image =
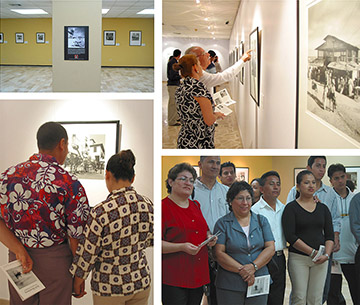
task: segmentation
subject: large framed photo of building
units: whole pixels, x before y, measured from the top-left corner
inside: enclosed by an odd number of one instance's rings
[[[306,0],[298,2],[298,77],[297,100],[297,148],[360,148],[360,34],[359,27],[360,1]]]
[[[115,46],[116,42],[116,31],[114,31],[104,30],[104,34],[103,41],[104,46]]]
[[[130,35],[129,40],[129,45],[132,46],[141,46],[142,40],[142,32],[140,31],[130,31],[129,34]]]
[[[64,26],[64,60],[88,60],[89,56],[89,26]]]
[[[69,144],[68,145],[69,152],[64,164],[65,169],[80,179],[104,179],[105,171],[105,167],[108,160],[112,155],[119,152],[120,148],[120,121],[94,121],[90,122],[72,121],[60,122],[67,131]]]
[[[259,32],[258,27],[250,33],[249,38],[249,47],[252,51],[252,57],[250,63],[250,95],[259,107],[260,100],[259,102],[259,99],[260,77],[260,54],[259,49],[260,51],[259,42]]]

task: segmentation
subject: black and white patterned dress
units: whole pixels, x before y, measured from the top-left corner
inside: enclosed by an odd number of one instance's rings
[[[214,143],[215,125],[207,126],[204,121],[200,106],[200,104],[196,101],[194,97],[205,97],[209,99],[214,110],[214,103],[211,95],[204,85],[198,80],[191,77],[186,77],[175,93],[177,111],[181,122],[181,128],[178,137],[177,144],[177,148],[184,149],[210,149],[215,148]]]

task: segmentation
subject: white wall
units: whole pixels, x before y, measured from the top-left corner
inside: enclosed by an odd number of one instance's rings
[[[167,63],[169,58],[173,53],[174,49],[180,49],[183,55],[188,48],[192,46],[200,46],[206,51],[210,50],[214,50],[219,58],[219,62],[222,68],[223,69],[228,67],[229,40],[221,39],[210,39],[190,38],[168,37],[163,37],[163,41],[162,44],[163,48],[162,55],[162,81],[167,81]]]
[[[77,97],[73,95],[72,99],[56,100],[40,100],[6,101],[0,100],[0,142],[1,147],[0,172],[4,171],[10,166],[26,160],[30,156],[37,151],[36,144],[36,133],[39,126],[47,121],[86,121],[119,120],[122,126],[121,141],[121,149],[132,149],[136,157],[136,163],[135,168],[136,174],[134,186],[137,191],[153,199],[153,102],[149,100],[128,100],[124,101],[112,100],[99,101],[99,98],[90,94],[83,94]],[[104,181],[99,181],[95,188],[87,188],[86,183],[83,183],[88,195],[91,204],[97,203],[95,198],[105,199],[108,194]],[[4,275],[0,271],[0,299],[8,299],[7,282]],[[7,263],[7,249],[0,243],[0,265]],[[91,291],[88,285],[88,295],[80,300],[76,300],[73,304],[92,304],[91,297]],[[152,251],[150,249],[148,258],[152,267]]]
[[[260,95],[260,107],[256,106],[250,95],[249,82],[249,64],[246,65],[244,86],[240,84],[237,78],[230,83],[234,100],[238,101],[236,108],[238,122],[245,148],[295,148],[295,142],[296,81],[296,1],[285,0],[281,1],[265,0],[257,1],[242,1],[240,5],[231,35],[229,47],[230,51],[239,46],[240,41],[245,41],[245,50],[249,50],[249,34],[258,26],[261,33]]]

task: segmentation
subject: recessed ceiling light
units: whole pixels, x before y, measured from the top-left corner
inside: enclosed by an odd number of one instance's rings
[[[145,9],[141,11],[136,14],[150,14],[154,15],[154,9]]]
[[[48,14],[47,12],[41,9],[11,9],[11,11],[13,11],[17,13],[26,15],[37,14]]]
[[[108,9],[102,9],[102,14],[108,14],[106,13],[110,10]]]
[[[210,19],[207,17],[203,19],[206,21],[208,21]]]
[[[200,4],[200,0],[196,0],[196,4]]]

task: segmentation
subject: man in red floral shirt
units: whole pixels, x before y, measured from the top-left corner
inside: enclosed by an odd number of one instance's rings
[[[72,276],[68,270],[72,262],[72,257],[76,250],[78,242],[90,210],[84,188],[79,181],[60,166],[64,164],[68,151],[68,136],[63,126],[54,122],[47,122],[40,127],[37,133],[37,142],[40,153],[32,155],[29,160],[7,169],[0,177],[0,240],[10,251],[10,261],[18,259],[22,262],[24,272],[28,272],[32,269],[47,288],[23,302],[10,284],[10,304],[37,304],[42,305],[71,304],[72,284]]]

